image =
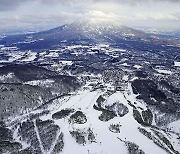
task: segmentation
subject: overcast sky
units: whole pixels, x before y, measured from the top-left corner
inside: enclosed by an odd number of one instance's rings
[[[85,17],[102,18],[113,18],[120,21],[123,24],[132,27],[149,27],[175,29],[180,29],[180,0],[0,0],[0,29],[11,28],[27,28],[36,27],[34,28],[40,27],[51,28],[59,26],[63,24],[72,22]]]

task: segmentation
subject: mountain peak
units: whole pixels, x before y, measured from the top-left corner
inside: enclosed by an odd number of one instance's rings
[[[120,25],[118,26],[122,25],[118,20],[106,18],[99,18],[88,17],[81,19],[78,21],[76,22],[82,23],[86,23],[96,25],[109,25],[107,24],[111,25],[109,24],[114,25]]]
[[[81,24],[83,27],[97,27],[95,28],[102,27],[113,28],[117,27],[121,27],[123,26],[120,22],[113,19],[97,18],[86,18],[82,19],[73,23],[77,24]]]
[[[87,17],[82,19],[81,19],[72,23],[67,25],[67,27],[71,28],[74,27],[72,28],[77,28],[78,30],[87,31],[95,31],[93,30],[97,31],[98,29],[98,31],[114,29],[114,30],[117,29],[123,29],[121,28],[126,26],[124,26],[117,20],[112,19],[108,18]]]

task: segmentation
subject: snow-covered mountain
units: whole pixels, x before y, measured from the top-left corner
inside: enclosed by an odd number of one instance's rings
[[[175,41],[170,38],[165,40],[159,38],[155,35],[150,35],[143,32],[132,29],[122,25],[118,22],[103,20],[88,20],[90,19],[69,24],[47,31],[32,34],[11,36],[1,40],[5,42],[0,47],[0,153],[4,154],[8,153],[13,154],[102,154],[155,154],[179,154],[180,152],[180,83],[180,55],[179,51],[178,40]]]
[[[43,49],[56,48],[66,42],[70,44],[91,44],[102,43],[117,44],[119,45],[124,44],[128,44],[132,48],[136,47],[135,43],[136,44],[146,45],[151,44],[161,45],[164,43],[172,45],[177,44],[177,40],[171,40],[165,39],[153,34],[148,34],[144,32],[133,29],[123,25],[117,21],[111,20],[84,19],[73,23],[64,25],[50,30],[32,34],[20,35],[11,36],[1,39],[0,43],[6,46],[17,46],[20,50],[35,49]]]

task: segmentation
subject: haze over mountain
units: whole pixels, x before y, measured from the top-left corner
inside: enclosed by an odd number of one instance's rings
[[[1,43],[7,46],[11,47],[16,46],[20,49],[24,50],[29,49],[42,49],[55,48],[59,46],[65,42],[77,44],[101,43],[108,43],[113,44],[113,43],[117,45],[122,44],[129,41],[129,46],[134,47],[136,42],[144,44],[153,43],[156,45],[160,45],[165,42],[168,44],[178,44],[178,40],[174,38],[170,40],[160,36],[153,34],[149,34],[142,31],[136,30],[123,25],[117,20],[112,19],[96,18],[84,18],[86,19],[79,20],[70,24],[66,24],[62,26],[49,30],[41,32],[36,33],[19,35],[9,36],[1,39]]]
[[[45,28],[50,29],[67,23],[71,23],[81,18],[88,16],[104,16],[118,19],[125,25],[132,27],[148,27],[152,28],[170,30],[175,29],[179,29],[180,25],[179,10],[179,0],[164,0],[166,1],[158,0],[143,0],[139,1],[129,0],[114,0],[110,1],[104,0],[97,0],[99,1],[91,0],[88,1],[84,0],[70,0],[66,1],[58,0],[54,0],[50,1],[46,0],[24,0],[26,1],[18,0],[0,0],[0,17],[1,23],[0,28],[1,30],[26,29],[34,29],[35,31],[40,28]]]

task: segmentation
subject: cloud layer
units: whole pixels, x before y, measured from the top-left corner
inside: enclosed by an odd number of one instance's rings
[[[180,4],[180,0],[110,0],[112,1],[106,0],[47,0],[0,0],[0,19],[1,23],[0,25],[0,29],[10,28],[39,27],[45,27],[49,28],[54,27],[77,20],[86,16],[94,17],[102,15],[111,18],[115,18],[120,21],[124,24],[133,27],[138,27],[149,26],[163,28],[180,28],[180,12],[179,8]]]
[[[64,5],[68,5],[89,4],[103,2],[107,2],[123,4],[136,5],[152,3],[162,3],[160,2],[166,3],[164,2],[173,3],[180,3],[180,0],[110,0],[112,1],[106,0],[35,0],[41,2],[43,4],[51,6],[54,5],[59,4]],[[36,1],[34,0],[0,0],[0,11],[7,11],[12,10],[17,8],[21,5],[26,3],[29,2]]]
[[[19,7],[22,3],[25,3],[31,0],[0,0],[0,11],[7,11],[15,9]]]

